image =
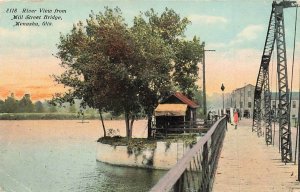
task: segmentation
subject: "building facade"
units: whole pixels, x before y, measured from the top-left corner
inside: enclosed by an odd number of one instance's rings
[[[290,120],[293,126],[297,121],[298,117],[299,101],[299,92],[293,92],[291,93],[290,94],[291,98],[291,102]],[[271,106],[273,113],[275,116],[276,117],[278,112],[279,104],[279,99],[278,93],[274,92],[272,92],[271,95]]]
[[[235,90],[229,95],[227,95],[226,104],[226,108],[230,108],[229,107],[238,109],[241,113],[243,117],[246,117],[253,118],[254,96],[255,86],[250,84],[249,84]],[[291,94],[290,92],[291,99],[291,103],[290,120],[292,125],[294,125],[298,118],[299,98],[299,92],[292,92]],[[272,91],[271,96],[271,106],[273,117],[277,118],[277,116],[279,105],[278,93]]]
[[[240,88],[236,89],[229,95],[229,99],[227,99],[227,106],[238,109],[241,113],[242,117],[246,117],[251,118],[253,117],[253,113],[254,97],[255,86],[250,84],[248,84]],[[229,101],[230,103],[230,104],[228,103]]]

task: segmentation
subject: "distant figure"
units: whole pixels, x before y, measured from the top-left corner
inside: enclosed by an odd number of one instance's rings
[[[230,123],[230,112],[226,112],[226,117],[227,123]]]
[[[212,120],[212,112],[210,111],[209,110],[207,118],[208,120]]]
[[[237,125],[239,120],[239,116],[237,111],[235,111],[234,114],[234,121],[235,129],[237,129]]]

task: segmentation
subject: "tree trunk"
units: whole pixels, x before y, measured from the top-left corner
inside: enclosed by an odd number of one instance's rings
[[[131,118],[130,129],[130,137],[132,137],[133,128],[133,124],[135,120],[135,116],[133,114]]]
[[[125,117],[126,131],[126,137],[129,138],[130,138],[130,127],[129,120],[130,122],[129,115],[126,111],[125,113]]]
[[[105,138],[106,136],[106,129],[104,124],[103,115],[102,117],[102,112],[99,108],[99,112],[102,124],[103,132]]]
[[[148,133],[147,137],[150,138],[152,133],[152,115],[149,115],[148,113],[147,119],[148,117],[148,121],[147,125],[148,129]]]

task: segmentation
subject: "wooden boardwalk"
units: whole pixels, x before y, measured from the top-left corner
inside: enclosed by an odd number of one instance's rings
[[[300,182],[297,181],[297,166],[292,163],[285,165],[281,161],[277,146],[267,146],[264,142],[264,138],[262,137],[258,138],[256,134],[251,131],[252,120],[246,119],[241,121],[237,129],[228,124],[228,130],[226,134],[216,174],[213,188],[213,192],[293,192],[300,192]]]

